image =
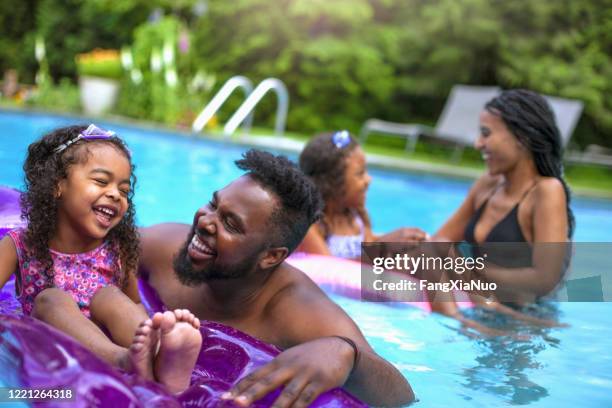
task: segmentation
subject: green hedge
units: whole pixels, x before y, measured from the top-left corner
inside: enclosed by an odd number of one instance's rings
[[[269,76],[279,77],[288,85],[292,98],[288,124],[290,129],[315,132],[323,129],[346,128],[356,132],[365,119],[374,117],[403,122],[416,120],[434,123],[452,86],[457,83],[486,85],[493,84],[508,88],[527,87],[543,93],[584,100],[585,112],[573,140],[583,146],[594,142],[612,147],[612,10],[608,2],[596,0],[543,2],[526,0],[506,1],[484,0],[337,0],[332,2],[323,0],[242,0],[236,1],[210,0],[208,16],[198,21],[194,28],[200,63],[225,78],[237,74],[244,74],[256,80]],[[274,102],[271,96],[269,103],[263,107],[264,118],[272,115]]]
[[[194,72],[200,68],[218,75],[218,87],[230,76],[241,74],[257,81],[270,76],[281,78],[289,87],[291,102],[288,124],[289,130],[315,132],[327,129],[347,128],[356,132],[366,118],[373,117],[403,122],[410,121],[435,122],[453,84],[500,85],[505,88],[526,87],[540,92],[585,101],[585,112],[572,141],[581,146],[594,143],[612,147],[612,9],[609,0],[562,0],[549,2],[526,0],[235,0],[7,0],[0,3],[0,69],[17,68],[23,81],[32,83],[37,66],[34,56],[34,39],[38,34],[45,39],[50,73],[55,80],[76,77],[74,55],[97,48],[118,48],[135,42],[134,31],[158,8],[180,20],[191,32],[194,57],[180,63],[179,72]],[[257,110],[256,124],[271,124],[276,102],[270,95]],[[200,18],[193,10],[205,12]]]

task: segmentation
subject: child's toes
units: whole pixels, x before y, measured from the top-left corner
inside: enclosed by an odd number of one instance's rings
[[[182,309],[175,309],[174,312],[176,319],[176,321],[182,321],[184,318],[184,310]]]
[[[156,312],[152,317],[152,318],[144,322],[150,321],[152,321],[151,322],[150,326],[155,330],[160,328],[162,323],[164,319],[164,314],[159,312]]]

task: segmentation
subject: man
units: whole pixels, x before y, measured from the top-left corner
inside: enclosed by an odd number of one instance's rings
[[[225,397],[242,406],[247,406],[281,385],[286,385],[274,406],[305,407],[321,393],[334,387],[343,386],[365,402],[373,405],[399,406],[413,401],[414,396],[409,384],[397,370],[373,351],[354,322],[303,273],[283,261],[295,249],[320,213],[321,203],[315,187],[288,159],[251,149],[236,165],[247,173],[213,195],[212,200],[197,211],[192,226],[177,224],[162,224],[141,230],[142,248],[141,266],[148,272],[150,282],[168,308],[188,308],[199,318],[221,322],[284,349],[272,362],[246,377]]]

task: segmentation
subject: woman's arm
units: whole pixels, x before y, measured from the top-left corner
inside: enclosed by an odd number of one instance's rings
[[[562,184],[555,178],[546,178],[539,182],[534,192],[532,220],[533,230],[533,244],[532,267],[510,269],[494,266],[487,266],[485,273],[486,280],[497,283],[498,288],[508,291],[541,296],[545,295],[555,288],[561,278],[567,249],[569,251],[569,245],[563,245],[567,240],[568,225],[565,193]]]
[[[17,256],[17,252],[14,244],[12,239],[7,235],[0,241],[0,288],[2,288],[10,278],[15,271],[18,266]]]
[[[464,240],[464,232],[470,219],[475,212],[476,202],[476,197],[485,189],[489,189],[497,181],[489,175],[484,175],[474,183],[464,201],[455,212],[434,235],[431,239],[433,241],[445,241],[456,242]]]

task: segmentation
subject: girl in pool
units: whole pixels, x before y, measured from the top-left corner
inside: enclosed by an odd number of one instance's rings
[[[563,177],[562,148],[560,133],[551,107],[541,95],[531,91],[518,89],[505,91],[487,103],[480,115],[480,125],[481,133],[475,143],[487,165],[487,173],[475,182],[463,203],[434,236],[432,240],[449,241],[465,241],[478,245],[502,242],[524,243],[526,258],[513,260],[511,256],[500,257],[498,265],[486,268],[486,279],[498,285],[497,298],[517,304],[531,303],[551,292],[561,279],[568,253],[565,243],[571,239],[574,228],[574,219],[570,205],[570,191]]]
[[[92,126],[73,126],[57,129],[30,145],[24,166],[26,190],[21,199],[22,215],[27,222],[27,227],[10,231],[0,243],[0,288],[15,272],[17,294],[25,314],[35,316],[74,337],[96,354],[110,363],[166,385],[171,392],[178,392],[186,388],[201,344],[198,320],[186,310],[158,313],[149,319],[139,297],[135,272],[137,268],[139,239],[134,223],[133,191],[135,179],[130,153],[123,141],[110,132]],[[95,341],[105,329],[113,340],[105,345]]]
[[[311,227],[298,250],[310,253],[329,255],[350,259],[360,259],[362,242],[412,242],[425,240],[428,234],[417,228],[401,228],[384,235],[375,235],[372,231],[369,217],[365,207],[366,193],[371,180],[366,168],[365,154],[354,138],[346,131],[340,131],[332,134],[322,134],[312,139],[306,146],[300,155],[299,162],[301,170],[314,181],[322,196],[324,203],[323,215],[320,221]]]

